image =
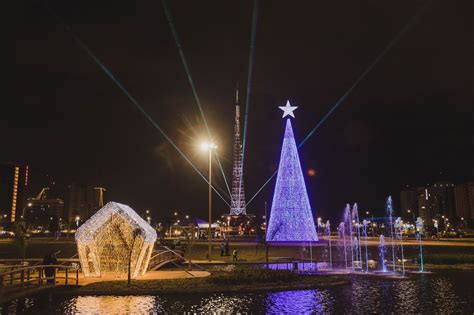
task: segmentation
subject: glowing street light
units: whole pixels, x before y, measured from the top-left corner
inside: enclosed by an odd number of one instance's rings
[[[209,219],[208,224],[208,258],[210,262],[211,260],[211,237],[212,207],[212,150],[213,150],[217,149],[217,145],[211,142],[205,142],[201,144],[201,150],[210,152],[209,153],[208,157],[209,161],[209,172],[208,181],[209,185],[208,196],[209,203],[208,204],[209,209],[208,210]]]
[[[80,219],[80,216],[76,216],[75,218],[76,226],[78,227]]]

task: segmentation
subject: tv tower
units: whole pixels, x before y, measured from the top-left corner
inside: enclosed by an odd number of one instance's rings
[[[234,141],[233,162],[232,183],[231,206],[230,211],[230,215],[246,215],[245,198],[244,185],[242,167],[242,147],[240,131],[240,109],[238,97],[238,87],[236,90],[236,110],[234,126]]]

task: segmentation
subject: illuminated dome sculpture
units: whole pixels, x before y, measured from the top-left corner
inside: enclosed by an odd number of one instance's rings
[[[128,262],[131,253],[131,275],[134,278],[145,273],[147,269],[157,236],[156,231],[131,208],[129,206],[114,202],[109,202],[104,207],[99,210],[88,220],[77,229],[75,236],[81,266],[85,277],[99,277],[105,272],[124,273],[128,273]]]

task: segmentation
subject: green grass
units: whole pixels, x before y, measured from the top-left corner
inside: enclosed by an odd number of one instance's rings
[[[224,285],[247,284],[257,283],[284,282],[292,282],[301,280],[302,276],[287,270],[273,270],[261,269],[243,268],[239,268],[232,272],[223,274],[223,273],[214,275],[208,279],[210,282],[215,284]]]
[[[474,254],[428,254],[424,256],[424,262],[428,264],[473,264],[474,262]]]
[[[51,251],[61,251],[59,258],[69,258],[77,253],[77,248],[73,237],[68,238],[70,239],[62,238],[58,241],[53,238],[44,238],[32,239],[28,241],[25,253],[27,258],[42,258]],[[21,251],[13,239],[2,239],[0,242],[0,258],[8,259],[21,258]]]
[[[126,281],[118,281],[100,282],[87,285],[78,289],[78,293],[114,293],[118,294],[123,293],[148,293],[153,292],[170,293],[189,292],[187,293],[236,291],[245,290],[275,290],[296,289],[311,288],[345,284],[349,282],[333,276],[319,276],[299,275],[290,271],[278,270],[254,269],[237,269],[231,272],[217,273],[205,278],[198,278],[167,280],[133,280],[131,285],[127,285]]]

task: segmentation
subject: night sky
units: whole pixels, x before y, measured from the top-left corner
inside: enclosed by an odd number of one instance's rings
[[[346,202],[359,202],[359,209],[381,212],[384,198],[392,193],[397,204],[400,190],[407,184],[425,184],[440,180],[459,182],[474,180],[473,47],[472,1],[435,1],[428,6],[405,34],[300,150],[303,170],[314,169],[316,176],[306,176],[311,205],[316,216],[339,218]],[[0,119],[0,160],[23,161],[31,166],[30,179],[34,193],[48,183],[47,173],[60,185],[76,182],[107,187],[106,199],[125,203],[138,210],[150,208],[156,217],[176,210],[203,217],[207,210],[207,185],[79,46],[39,1],[22,4],[21,27],[13,29],[16,38],[14,103],[3,103]],[[279,108],[288,100],[297,108],[294,132],[299,143],[427,1],[276,1],[262,0],[259,7],[255,62],[248,125],[245,181],[248,200],[277,167],[284,128]],[[197,148],[206,133],[160,1],[49,1],[49,7],[63,19],[116,76],[155,121],[203,172],[207,172],[207,156]],[[169,5],[207,120],[219,146],[219,155],[229,181],[231,172],[235,85],[239,83],[241,100],[245,100],[253,6],[251,1],[206,1],[169,1]],[[262,214],[264,200],[272,201],[274,179],[249,207],[248,212]],[[216,196],[214,210],[216,214],[228,213],[228,208]],[[218,186],[225,187],[217,167],[213,169]]]

